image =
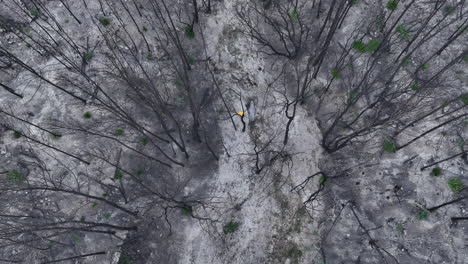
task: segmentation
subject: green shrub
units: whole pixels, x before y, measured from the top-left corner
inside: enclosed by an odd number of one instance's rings
[[[468,94],[465,94],[461,96],[461,99],[464,105],[468,105]]]
[[[366,45],[361,41],[354,41],[352,45],[352,47],[360,52],[365,52],[366,50]]]
[[[444,15],[449,15],[454,13],[456,9],[454,6],[448,5],[444,7],[443,11]]]
[[[408,66],[412,64],[412,62],[410,58],[405,58],[403,61],[403,65],[406,66]]]
[[[464,186],[463,182],[458,178],[453,178],[447,181],[448,185],[451,190],[452,191],[456,193],[461,192],[463,190]]]
[[[427,220],[429,217],[429,212],[426,210],[420,210],[418,213],[418,219],[421,220]]]
[[[299,19],[299,14],[297,10],[295,9],[293,9],[289,14],[290,18],[293,20],[298,21]]]
[[[97,204],[96,203],[92,203],[90,207],[94,209],[95,208],[97,208]]]
[[[31,10],[30,11],[31,16],[36,17],[38,17],[40,14],[40,10],[36,8],[35,8]]]
[[[17,131],[14,131],[13,133],[13,137],[16,139],[18,139],[22,137],[22,136],[21,132]]]
[[[232,233],[238,230],[240,226],[240,223],[231,221],[229,222],[228,223],[224,225],[223,230],[223,231],[225,234]]]
[[[115,174],[114,177],[114,178],[119,180],[123,178],[124,177],[123,173],[119,172]]]
[[[322,175],[319,179],[319,184],[326,184],[327,182],[327,177]]]
[[[303,252],[296,247],[294,247],[290,249],[287,254],[289,256],[287,257],[294,258],[300,258],[303,254]]]
[[[17,171],[11,171],[7,173],[7,177],[10,182],[16,184],[23,183],[26,178],[23,174]]]
[[[380,45],[380,41],[376,39],[374,39],[370,41],[367,45],[366,50],[371,52],[375,52],[379,47]]]
[[[398,32],[400,37],[404,39],[409,38],[410,36],[409,31],[407,27],[403,25],[399,25],[397,28],[397,32]]]
[[[91,52],[88,52],[84,53],[83,57],[86,62],[92,61],[91,60],[93,57],[93,53]]]
[[[154,59],[152,55],[147,55],[146,58],[149,62],[150,61]]]
[[[145,33],[146,32],[149,30],[144,26],[143,25],[142,29]]]
[[[196,62],[194,58],[190,56],[188,58],[188,62],[190,65],[194,65]]]
[[[365,44],[361,41],[354,41],[352,45],[353,48],[362,53],[367,52],[374,52],[379,48],[380,44],[381,44],[379,40],[375,39],[372,39],[367,45]]]
[[[420,69],[421,67],[421,70],[426,70],[430,67],[429,66],[428,64],[425,64],[421,65]]]
[[[103,215],[104,219],[109,220],[111,218],[112,214],[110,213],[104,213]]]
[[[136,173],[137,175],[141,175],[143,172],[144,171],[140,169],[136,171]]]
[[[359,92],[356,91],[352,91],[350,94],[350,100],[354,100],[359,96]]]
[[[119,259],[118,264],[133,264],[133,263],[129,256],[122,254],[121,255]]]
[[[124,130],[120,129],[117,129],[116,131],[116,135],[123,135],[124,134]]]
[[[86,220],[86,219],[83,215],[80,219],[80,222],[85,222]]]
[[[185,28],[185,35],[190,39],[194,39],[195,37],[195,32],[194,32],[192,27],[189,25],[188,24]]]
[[[187,207],[182,208],[182,214],[186,216],[191,216],[193,212],[193,210],[191,206],[187,206]]]
[[[150,141],[146,138],[144,138],[139,142],[143,145],[147,145],[149,142]]]
[[[89,112],[85,112],[83,116],[85,119],[90,119],[92,116],[93,115]]]
[[[58,140],[59,139],[63,136],[59,134],[52,134],[52,139]]]
[[[420,84],[416,82],[411,85],[411,89],[416,90],[418,90],[420,88]]]
[[[435,168],[433,168],[431,172],[431,175],[434,176],[440,176],[442,172],[441,168],[437,167]]]
[[[106,26],[110,24],[110,20],[107,18],[103,18],[98,21],[103,25]]]
[[[389,0],[391,1],[388,1],[386,7],[388,8],[386,9],[392,10],[392,11],[396,9],[398,5],[397,1],[393,0]]]
[[[395,229],[399,232],[401,233],[405,233],[404,232],[405,229],[403,224],[398,224]]]
[[[385,152],[394,153],[396,152],[397,148],[396,144],[393,142],[387,141],[385,142],[384,143],[383,148]]]
[[[331,74],[333,77],[333,78],[338,79],[342,76],[340,74],[337,70],[333,70],[332,69]]]
[[[351,0],[351,6],[353,6],[359,4],[360,0]]]

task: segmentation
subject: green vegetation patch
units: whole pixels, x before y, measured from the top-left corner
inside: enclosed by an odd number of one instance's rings
[[[40,14],[40,9],[34,8],[35,9],[31,9],[30,12],[31,16],[36,17],[38,17]]]
[[[287,253],[288,257],[293,258],[298,258],[302,257],[303,253],[301,250],[296,247],[294,247],[290,249]]]
[[[124,177],[123,173],[119,172],[115,174],[114,177],[114,178],[119,180],[123,178]]]
[[[322,175],[319,179],[319,184],[326,184],[327,182],[327,177]]]
[[[22,137],[22,136],[21,132],[17,131],[14,131],[13,133],[13,137],[16,139],[18,139]]]
[[[399,25],[397,28],[397,32],[398,32],[400,37],[404,39],[409,38],[410,36],[408,28],[404,25]]]
[[[397,147],[395,143],[390,141],[385,141],[387,142],[384,142],[383,148],[385,152],[394,153],[396,152],[397,148]]]
[[[366,50],[366,45],[361,41],[354,41],[352,45],[352,47],[360,52],[365,52]]]
[[[416,82],[411,85],[411,89],[416,90],[417,90],[421,87],[419,83]]]
[[[110,220],[110,219],[112,216],[112,214],[110,213],[104,213],[103,215],[104,219],[109,220]]]
[[[333,71],[332,69],[331,74],[333,77],[333,78],[337,79],[341,78],[341,76],[339,72],[340,71],[334,70]]]
[[[420,210],[418,213],[418,219],[421,220],[427,220],[429,217],[429,212],[426,210]]]
[[[11,183],[18,184],[24,182],[26,178],[23,174],[17,171],[11,171],[7,173],[7,178]]]
[[[124,134],[124,130],[120,129],[117,129],[116,131],[116,135],[123,135]]]
[[[101,18],[99,21],[102,25],[106,26],[110,24],[110,20],[107,18]]]
[[[449,187],[454,193],[458,193],[462,191],[464,187],[464,185],[462,181],[458,178],[453,178],[449,180],[448,181],[447,183]]]
[[[89,112],[85,112],[83,115],[84,118],[86,119],[90,119],[92,116],[93,115]]]
[[[354,41],[352,45],[352,48],[362,53],[369,52],[374,52],[379,48],[381,43],[379,40],[375,39],[374,39],[370,41],[366,44],[361,41]]]
[[[380,42],[379,40],[375,39],[371,40],[367,45],[366,50],[370,52],[374,52],[379,48],[381,43]]]
[[[194,39],[195,37],[195,32],[194,32],[192,27],[189,25],[188,24],[185,28],[185,35],[190,39]]]
[[[461,96],[461,99],[464,105],[468,105],[468,94],[465,94]]]
[[[289,14],[290,18],[293,20],[298,21],[300,17],[299,12],[298,13],[297,9],[293,9]]]
[[[398,6],[398,5],[397,1],[393,0],[389,0],[391,1],[388,1],[386,5],[387,9],[392,10],[392,11],[395,10]]]
[[[86,62],[92,61],[90,60],[93,58],[94,54],[91,52],[88,52],[84,53],[83,57]]]
[[[139,142],[143,145],[147,145],[149,143],[149,139],[145,138],[144,138]]]
[[[431,175],[434,176],[440,176],[442,172],[441,168],[437,167],[435,168],[433,168],[431,172]]]
[[[223,232],[226,234],[233,233],[239,229],[240,225],[240,223],[231,221],[226,224],[225,224],[223,228]]]
[[[191,216],[193,212],[193,210],[191,206],[186,206],[188,207],[183,207],[182,210],[182,214],[186,216]]]

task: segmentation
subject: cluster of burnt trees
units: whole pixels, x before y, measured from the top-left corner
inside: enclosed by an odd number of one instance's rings
[[[177,2],[162,0],[136,1],[59,1],[63,5],[58,9],[48,1],[31,1],[9,0],[0,4],[6,15],[0,19],[0,25],[4,34],[14,35],[15,45],[0,45],[1,69],[3,76],[29,75],[33,88],[20,92],[13,83],[21,83],[21,79],[0,82],[1,87],[11,98],[12,102],[25,98],[35,100],[34,88],[56,96],[71,108],[86,110],[74,115],[59,114],[43,122],[32,121],[34,113],[26,117],[17,103],[2,105],[0,109],[2,132],[6,138],[13,138],[12,155],[4,157],[5,166],[1,167],[1,193],[2,201],[0,219],[0,260],[15,263],[51,263],[106,254],[105,243],[93,253],[83,240],[85,233],[92,237],[100,235],[100,242],[110,238],[120,240],[124,238],[119,232],[136,232],[139,227],[150,229],[157,219],[165,219],[170,231],[170,214],[181,213],[197,218],[192,207],[206,205],[200,198],[184,196],[183,189],[188,179],[175,178],[172,169],[203,161],[203,157],[214,160],[218,159],[219,136],[216,131],[215,99],[223,96],[210,67],[205,53],[203,36],[198,28],[200,13],[211,13],[211,0]],[[37,67],[37,62],[45,58],[55,63],[47,69]],[[72,146],[67,138],[82,143],[78,146]],[[232,112],[226,102],[224,112]],[[87,39],[77,39],[77,32]]]
[[[444,135],[456,136],[461,143],[459,152],[447,149],[437,155],[449,155],[419,168],[423,170],[462,156],[466,163],[465,136],[468,99],[465,80],[459,77],[466,67],[468,55],[467,42],[467,9],[465,1],[435,1],[422,3],[418,1],[384,1],[374,6],[366,1],[273,1],[251,2],[238,9],[238,16],[244,27],[244,32],[265,56],[274,62],[270,70],[288,82],[277,82],[275,91],[283,98],[283,112],[286,119],[282,143],[287,146],[291,129],[299,106],[305,107],[314,114],[323,133],[321,143],[329,158],[338,157],[342,158],[358,149],[369,149],[369,153],[376,149],[380,152],[395,153],[442,131]],[[304,192],[306,206],[311,207],[319,198],[330,181],[348,175],[357,161],[348,161],[349,167],[341,167],[332,161],[322,170],[306,178],[291,190],[301,192],[313,186],[313,192]],[[345,207],[350,209],[365,233],[373,243],[372,247],[384,261],[399,263],[397,259],[376,242],[362,223],[354,208],[364,207],[351,201],[338,209],[337,220]],[[431,213],[442,207],[466,200],[465,188],[460,187],[453,200],[423,210]],[[362,10],[365,5],[372,10],[372,14]],[[455,221],[461,221],[467,217],[451,217]],[[357,20],[355,12],[365,14]],[[284,147],[275,152],[283,153]],[[326,260],[324,250],[321,257]]]
[[[229,119],[237,131],[233,103],[226,98],[226,87],[222,87],[206,50],[201,18],[215,9],[213,1],[123,0],[74,1],[60,0],[62,14],[46,0],[7,0],[0,3],[9,16],[0,17],[0,26],[5,34],[13,35],[23,45],[0,45],[0,71],[5,76],[26,72],[37,88],[50,91],[75,108],[88,109],[74,118],[59,116],[46,124],[33,122],[13,106],[0,106],[0,114],[3,133],[12,135],[17,147],[9,165],[1,168],[1,199],[15,202],[0,204],[0,261],[49,263],[104,254],[105,249],[90,253],[84,244],[75,243],[86,233],[121,239],[119,231],[134,232],[159,217],[168,220],[173,211],[181,211],[195,218],[194,208],[208,206],[204,200],[183,195],[184,181],[177,181],[171,171],[200,161],[200,156],[218,160],[222,141],[217,131],[217,119]],[[378,145],[383,151],[396,152],[442,128],[452,127],[462,138],[468,100],[464,84],[451,78],[455,71],[466,66],[467,10],[464,1],[439,0],[425,3],[418,1],[390,1],[374,7],[373,15],[354,22],[349,19],[354,12],[363,12],[366,1],[352,0],[267,0],[241,3],[236,13],[244,34],[273,65],[268,71],[277,74],[271,92],[280,95],[285,122],[282,135],[271,135],[266,141],[254,140],[254,173],[266,176],[266,169],[276,164],[290,164],[291,156],[286,150],[299,106],[313,112],[323,133],[322,146],[330,154],[358,145]],[[319,178],[318,190],[307,195],[306,204],[312,203],[325,188],[329,172],[323,171],[306,178],[294,191],[301,190]],[[0,87],[15,100],[34,97],[34,89],[27,89],[25,95],[10,82],[0,80]],[[43,58],[54,59],[51,69],[35,67],[36,61]],[[427,167],[467,154],[463,149]],[[67,146],[62,137],[87,143],[79,147]],[[86,35],[87,39],[76,39],[75,34]],[[114,211],[118,218],[103,211]],[[418,125],[432,124],[421,130]],[[91,214],[93,218],[84,216],[80,212]],[[73,24],[74,30],[66,29]]]

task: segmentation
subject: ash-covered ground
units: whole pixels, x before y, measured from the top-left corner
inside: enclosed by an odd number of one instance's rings
[[[0,10],[0,263],[192,264],[395,263],[468,263],[468,191],[466,138],[468,95],[468,4],[463,0],[420,1],[416,0],[249,0],[2,0]]]

